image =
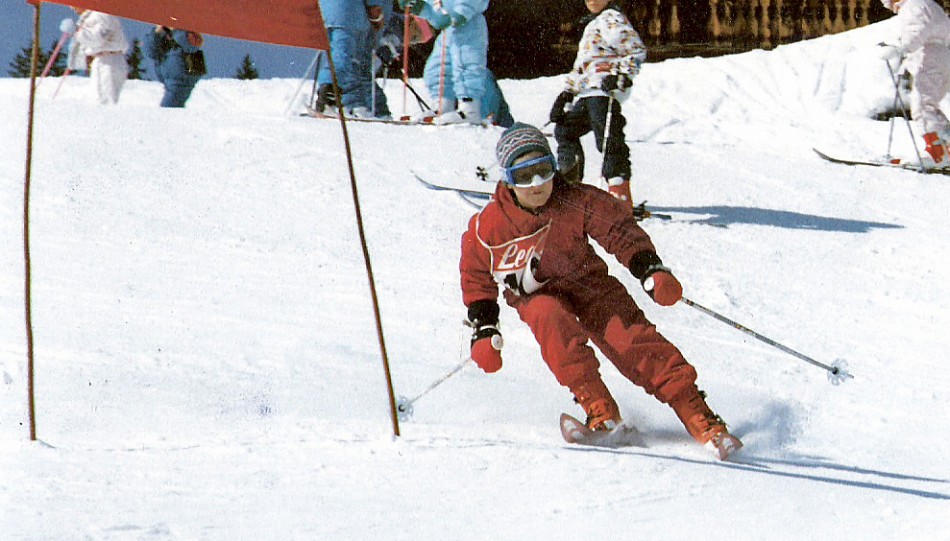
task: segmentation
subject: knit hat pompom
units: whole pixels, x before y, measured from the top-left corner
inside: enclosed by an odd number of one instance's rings
[[[547,140],[547,139],[539,129],[531,125],[517,122],[503,132],[496,146],[496,155],[498,164],[505,169],[509,168],[516,159],[532,151],[537,151],[546,154],[553,154]]]

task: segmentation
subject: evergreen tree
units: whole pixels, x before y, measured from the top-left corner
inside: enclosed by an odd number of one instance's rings
[[[32,46],[28,46],[21,49],[10,64],[7,72],[10,77],[19,78],[25,78],[30,77],[31,69]],[[62,76],[66,69],[66,51],[64,46],[61,50],[48,74],[50,76]],[[50,47],[47,51],[40,50],[38,56],[37,76],[41,74],[43,69],[51,56],[52,52],[55,48],[57,42],[53,41]]]
[[[259,73],[249,55],[248,53],[244,58],[241,66],[235,75],[235,78],[242,80],[259,79]]]
[[[141,41],[136,38],[133,42],[133,46],[131,52],[126,56],[126,60],[129,67],[128,79],[133,80],[140,80],[144,78],[147,70],[141,66],[144,57],[141,47]]]

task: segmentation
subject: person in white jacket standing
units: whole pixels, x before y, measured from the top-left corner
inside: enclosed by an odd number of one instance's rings
[[[69,19],[63,21],[60,28],[65,32],[70,32],[74,28],[73,40],[69,50],[69,68],[75,70],[89,70],[89,75],[97,92],[99,104],[117,104],[122,87],[128,76],[128,66],[125,56],[130,46],[118,18],[104,13],[73,8],[80,16],[74,27]]]
[[[884,7],[896,13],[899,29],[899,43],[895,46],[886,46],[883,57],[888,60],[899,61],[901,55],[905,57],[905,66],[912,77],[911,106],[912,119],[922,121],[927,152],[936,164],[943,166],[949,164],[947,146],[950,141],[950,122],[939,105],[950,89],[950,19],[941,5],[931,0],[881,0]],[[895,70],[895,62],[889,62]]]
[[[639,35],[617,5],[608,0],[584,0],[590,15],[581,21],[586,24],[578,49],[572,71],[566,74],[564,88],[553,104],[549,118],[555,125],[558,167],[564,177],[576,183],[583,179],[584,157],[580,137],[593,131],[597,148],[603,153],[602,177],[607,186],[607,191],[633,208],[630,187],[631,169],[629,149],[624,140],[625,119],[620,104],[627,97],[630,86],[647,54],[646,48]]]

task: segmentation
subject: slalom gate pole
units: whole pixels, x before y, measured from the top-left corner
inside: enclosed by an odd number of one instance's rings
[[[828,373],[829,381],[836,385],[848,378],[853,378],[853,375],[847,372],[845,364],[842,360],[830,365],[826,365],[777,342],[759,334],[736,322],[720,314],[689,299],[684,296],[680,301],[694,308],[759,340],[780,350],[815,366],[825,369]]]
[[[408,117],[407,99],[408,99],[407,89],[409,85],[409,51],[410,31],[409,27],[410,23],[410,9],[407,2],[404,12],[403,47],[403,81],[404,85],[403,94],[403,116]]]
[[[345,109],[339,100],[339,119],[341,124],[354,207],[359,236],[367,275],[381,356],[384,370],[388,393],[390,412],[394,436],[400,437],[399,423],[392,377],[385,343],[378,298],[373,273],[362,217],[351,147],[347,129]],[[335,93],[342,101],[342,95],[339,90],[338,80],[332,56],[332,51],[328,51],[327,57]]]
[[[36,85],[36,75],[39,62],[40,19],[41,3],[37,3],[34,7],[34,24],[33,45],[31,59],[31,72],[28,117],[23,209],[24,283],[25,326],[27,351],[28,409],[30,440],[37,441],[35,401],[34,352],[34,341],[32,319],[31,253],[30,246],[30,203],[33,139]]]
[[[922,157],[918,148],[916,139],[914,135],[910,120],[907,116],[907,109],[905,104],[899,93],[899,79],[894,69],[891,65],[890,60],[885,60],[893,83],[895,87],[895,100],[899,105],[901,109],[901,114],[904,119],[916,154],[918,159],[918,163],[922,172],[925,169]]]

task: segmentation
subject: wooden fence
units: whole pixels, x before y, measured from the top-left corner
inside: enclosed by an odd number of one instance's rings
[[[880,0],[628,0],[621,4],[651,50],[653,59],[664,57],[706,53],[717,54],[762,48],[769,49],[778,45],[858,28],[893,15],[881,5]],[[950,7],[950,0],[939,0],[945,8]]]

